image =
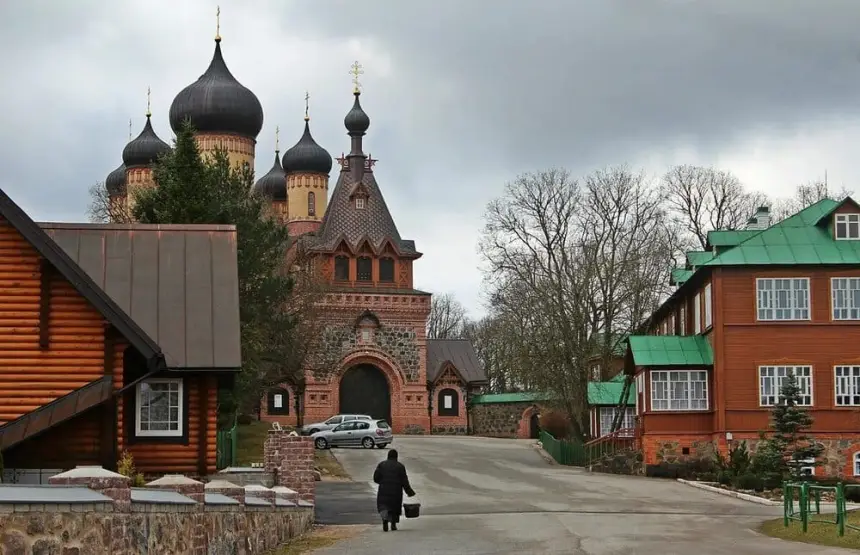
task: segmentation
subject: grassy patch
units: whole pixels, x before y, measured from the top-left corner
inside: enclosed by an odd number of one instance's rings
[[[765,522],[762,526],[761,530],[764,534],[781,539],[822,545],[860,549],[860,531],[847,529],[843,537],[837,536],[837,528],[835,524],[809,522],[808,532],[804,535],[800,522],[790,521],[788,528],[784,527],[783,518]],[[860,511],[850,511],[847,516],[847,523],[854,526],[860,526]],[[835,520],[834,514],[820,516],[824,519]]]
[[[313,552],[313,551],[331,546],[343,540],[356,535],[365,530],[367,526],[315,526],[312,532],[289,542],[285,545],[271,553],[270,555],[300,555]]]
[[[263,451],[264,443],[271,425],[265,422],[252,422],[251,424],[238,426],[237,433],[237,466],[250,466],[251,463],[264,462]],[[315,459],[314,464],[324,479],[340,480],[351,479],[330,450],[315,450]]]

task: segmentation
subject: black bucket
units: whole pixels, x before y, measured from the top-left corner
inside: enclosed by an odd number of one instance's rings
[[[409,503],[409,504],[403,504],[404,514],[406,518],[418,518],[420,513],[420,503]]]

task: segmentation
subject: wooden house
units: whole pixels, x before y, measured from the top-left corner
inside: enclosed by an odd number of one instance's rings
[[[678,288],[646,322],[647,334],[630,337],[625,372],[636,377],[635,405],[640,424],[638,434],[647,465],[666,459],[703,456],[744,439],[754,451],[760,432],[768,430],[772,408],[780,401],[780,386],[789,372],[798,379],[804,404],[815,421],[809,434],[825,447],[817,468],[808,469],[817,474],[860,476],[860,206],[850,198],[841,201],[823,200],[778,223],[771,224],[767,208],[761,209],[746,230],[710,232],[706,251],[687,253],[687,266],[672,273]]]
[[[0,190],[0,445],[6,469],[61,470],[88,463],[115,469],[121,451],[128,450],[134,457],[138,470],[148,473],[174,472],[204,475],[215,470],[217,394],[219,385],[228,385],[241,366],[236,238],[234,226],[196,226],[97,224],[36,224],[4,192]]]

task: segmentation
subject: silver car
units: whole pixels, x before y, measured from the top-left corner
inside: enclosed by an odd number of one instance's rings
[[[371,450],[374,446],[381,449],[393,442],[393,434],[390,425],[384,420],[353,420],[339,425],[330,430],[320,431],[313,434],[314,444],[317,449],[326,449],[330,447],[356,447],[360,446]]]
[[[304,435],[312,435],[317,432],[330,430],[344,422],[355,420],[362,420],[369,421],[373,419],[368,415],[346,414],[339,414],[332,417],[323,422],[313,423],[303,426],[301,432]]]

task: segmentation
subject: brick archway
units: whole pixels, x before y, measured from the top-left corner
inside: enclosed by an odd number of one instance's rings
[[[537,419],[540,413],[540,407],[537,405],[531,405],[524,410],[519,421],[517,437],[521,439],[536,439],[533,432],[534,424],[533,420]]]
[[[370,351],[360,351],[349,354],[341,361],[338,372],[332,376],[331,382],[332,406],[342,408],[341,395],[341,385],[347,372],[355,368],[363,366],[373,366],[384,376],[388,386],[388,397],[390,405],[390,420],[396,419],[397,409],[400,405],[403,386],[405,382],[402,372],[396,364],[383,354]],[[395,422],[389,422],[393,427]]]

